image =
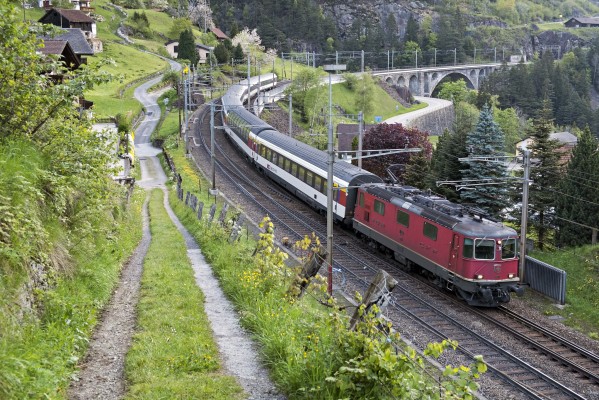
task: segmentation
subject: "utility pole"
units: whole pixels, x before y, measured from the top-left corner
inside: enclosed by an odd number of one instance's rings
[[[358,167],[362,169],[362,158],[363,138],[363,132],[364,128],[363,119],[363,113],[361,110],[358,114],[359,127],[358,146]]]
[[[530,150],[523,148],[523,165],[524,171],[522,205],[521,227],[520,240],[520,260],[519,277],[521,282],[524,282],[525,275],[526,253],[526,239],[528,216],[528,207],[529,187],[530,179],[529,181],[530,167]]]
[[[292,94],[293,93],[289,92],[289,122],[288,120],[289,125],[288,132],[289,136],[292,136]]]

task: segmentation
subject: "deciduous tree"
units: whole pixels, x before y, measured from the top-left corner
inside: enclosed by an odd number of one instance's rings
[[[384,123],[376,125],[367,131],[363,140],[363,150],[390,149],[421,148],[423,157],[429,160],[432,152],[432,146],[428,139],[428,133],[412,128],[407,128],[400,124],[389,124]],[[404,171],[411,162],[422,161],[413,157],[415,153],[400,153],[389,155],[363,159],[363,168],[384,178],[388,177],[387,169],[399,165],[403,166]],[[404,179],[403,173],[397,178]]]

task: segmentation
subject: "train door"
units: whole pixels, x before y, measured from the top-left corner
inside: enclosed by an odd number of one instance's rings
[[[459,257],[460,241],[460,237],[457,233],[453,235],[452,245],[450,253],[450,258],[448,264],[450,270],[454,272],[458,272],[459,273],[461,271],[458,271],[459,267]]]

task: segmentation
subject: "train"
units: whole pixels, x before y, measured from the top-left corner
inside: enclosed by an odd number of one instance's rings
[[[438,286],[453,292],[471,306],[494,307],[510,301],[511,293],[522,294],[524,289],[519,280],[518,235],[515,230],[485,217],[479,210],[452,203],[444,198],[409,186],[385,183],[382,178],[350,163],[341,161],[333,164],[333,217],[335,221],[354,231],[358,236],[397,260],[403,269],[420,273]],[[231,86],[221,99],[225,132],[246,159],[260,171],[321,213],[327,212],[327,183],[328,155],[277,130],[244,107],[246,101],[260,91],[274,88],[277,84],[276,74],[266,74]]]

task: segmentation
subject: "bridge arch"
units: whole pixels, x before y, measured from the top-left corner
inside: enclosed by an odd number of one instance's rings
[[[430,96],[434,97],[434,96],[439,90],[442,83],[450,81],[456,81],[460,79],[464,80],[466,82],[466,86],[470,89],[476,89],[477,87],[478,79],[476,79],[476,72],[472,70],[469,74],[465,74],[461,72],[452,72],[445,74],[439,79],[431,82],[429,89]],[[474,76],[471,74],[474,72]]]
[[[416,94],[420,94],[419,80],[417,75],[412,75],[409,79],[409,88],[410,92]]]

